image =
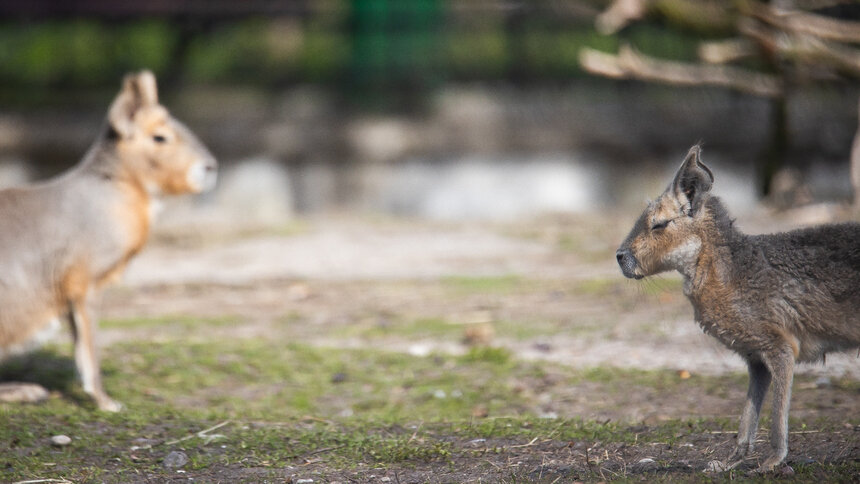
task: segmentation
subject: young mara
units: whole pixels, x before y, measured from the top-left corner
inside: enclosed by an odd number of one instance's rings
[[[743,462],[753,450],[761,406],[769,386],[773,386],[773,407],[770,440],[772,452],[759,466],[758,471],[770,471],[786,457],[788,449],[788,426],[789,404],[795,363],[820,361],[827,353],[860,347],[860,224],[829,225],[769,235],[746,235],[738,231],[718,198],[709,194],[714,178],[712,172],[700,161],[700,147],[694,145],[666,191],[647,207],[615,255],[625,277],[638,279],[669,270],[677,270],[683,276],[685,293],[694,308],[696,322],[709,334],[740,355],[747,363],[750,378],[746,402],[741,416],[736,448],[723,467],[730,470]]]

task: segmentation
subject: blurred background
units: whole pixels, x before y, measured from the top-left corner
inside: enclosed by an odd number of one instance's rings
[[[717,169],[718,187],[733,210],[749,209],[762,200],[778,207],[851,200],[849,160],[857,125],[860,61],[857,2],[829,0],[723,2],[707,0],[311,0],[29,1],[0,0],[0,184],[5,186],[48,177],[76,163],[94,138],[124,73],[148,67],[159,79],[162,103],[201,136],[224,166],[217,192],[170,212],[244,223],[279,223],[296,215],[335,212],[382,213],[453,220],[476,219],[504,220],[547,212],[577,213],[641,205],[644,196],[656,196],[691,144],[703,141],[706,161]]]

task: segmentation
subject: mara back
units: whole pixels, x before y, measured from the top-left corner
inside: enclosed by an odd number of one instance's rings
[[[763,329],[775,324],[787,333],[798,361],[815,361],[825,356],[827,352],[847,350],[860,344],[860,224],[827,225],[774,234],[747,236],[734,231],[730,221],[724,221],[727,245],[713,247],[713,269],[702,282],[703,287],[690,295],[706,329],[716,330],[717,319],[735,318],[749,332]],[[707,203],[708,209],[716,214],[725,214],[717,198]],[[723,341],[732,334],[718,335]],[[739,352],[750,349],[738,346]]]

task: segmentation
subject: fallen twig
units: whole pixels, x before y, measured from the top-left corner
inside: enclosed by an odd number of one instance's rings
[[[419,424],[407,442],[407,444],[412,442],[417,436],[417,434],[422,426],[423,426],[423,421],[419,423]]]
[[[305,456],[306,457],[330,451],[335,450],[342,448],[346,446],[346,443],[341,445],[328,447],[319,449],[306,453]]]
[[[207,434],[212,431],[231,423],[231,420],[227,420],[214,426],[179,439],[164,443],[167,445],[173,445],[177,443],[185,441],[195,437],[206,438],[208,437],[213,438],[216,436],[208,436]]]
[[[528,444],[522,444],[510,446],[508,447],[509,449],[518,448],[528,447],[533,445],[537,441],[538,437],[534,437]]]

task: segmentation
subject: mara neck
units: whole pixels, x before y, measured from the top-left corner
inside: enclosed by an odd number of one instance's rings
[[[736,229],[734,225],[734,219],[730,217],[719,199],[711,196],[704,204],[704,220],[698,235],[700,242],[695,263],[687,271],[679,271],[684,277],[684,293],[689,296],[716,291],[728,284],[734,269],[736,248],[743,245],[746,236]]]

